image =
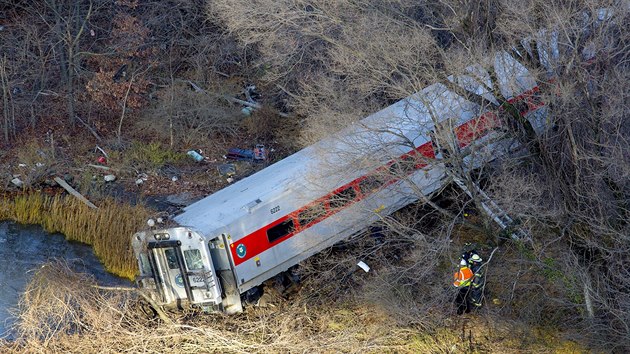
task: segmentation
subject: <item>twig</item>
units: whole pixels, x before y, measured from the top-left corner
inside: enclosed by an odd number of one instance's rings
[[[81,123],[85,126],[98,141],[102,141],[101,137],[97,134],[95,130],[94,130],[85,122],[77,115],[74,116],[79,120],[80,124]]]
[[[102,152],[105,157],[109,159],[109,156],[108,155],[100,146],[96,145],[95,149],[97,149]]]
[[[122,110],[117,131],[118,139],[118,143],[121,144],[121,134],[122,126],[126,111],[127,105],[127,101],[135,76],[132,76],[129,82],[125,96],[124,95]]]
[[[111,170],[111,168],[106,166],[97,165],[91,164],[87,164],[87,166],[92,167],[98,169],[107,170]]]
[[[168,324],[173,324],[173,322],[157,303],[142,291],[136,288],[128,287],[111,287],[105,286],[93,285],[94,288],[103,290],[114,291],[122,291],[137,292],[142,298],[148,302],[151,307],[155,310],[159,318],[163,321]]]

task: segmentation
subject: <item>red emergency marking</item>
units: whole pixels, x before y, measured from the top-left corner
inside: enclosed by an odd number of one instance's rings
[[[431,141],[426,143],[378,168],[370,174],[358,178],[338,188],[326,195],[289,214],[284,216],[240,239],[231,245],[231,252],[235,267],[320,222],[363,199],[373,193],[400,180],[386,172],[401,168],[401,172],[412,173],[427,166],[427,162],[417,162],[412,168],[404,169],[405,164],[411,161],[416,161],[421,156],[427,159],[435,159],[436,155]],[[455,128],[456,137],[461,148],[468,146],[474,141],[485,136],[494,129],[501,126],[500,120],[494,112],[487,112],[479,117],[471,119]],[[534,88],[508,101],[511,105],[524,100],[527,105],[527,111],[519,113],[524,115],[544,105],[544,103],[538,103],[534,100],[538,87]],[[283,223],[292,221],[293,226],[287,234],[270,242],[267,231]],[[333,197],[345,192],[354,197],[345,200],[339,208],[334,206]],[[245,246],[246,251],[244,257],[239,257],[236,249],[241,245]],[[302,213],[309,212],[312,217],[300,220]],[[376,188],[367,188],[372,184]]]

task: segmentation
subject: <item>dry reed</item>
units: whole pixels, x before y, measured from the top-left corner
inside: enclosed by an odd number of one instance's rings
[[[131,249],[130,240],[132,234],[142,227],[150,212],[142,206],[133,206],[119,203],[110,199],[103,201],[98,209],[91,209],[77,199],[58,195],[50,196],[35,194],[27,194],[14,197],[0,199],[0,220],[13,220],[21,223],[41,225],[48,232],[59,232],[65,235],[67,240],[81,242],[92,246],[96,255],[101,261],[107,271],[124,278],[133,279],[137,273],[137,265]]]
[[[580,350],[567,341],[559,341],[550,335],[543,339],[523,328],[521,332],[497,318],[495,322],[481,316],[425,327],[399,324],[387,308],[366,303],[352,296],[339,295],[334,301],[312,303],[312,297],[297,295],[289,301],[273,298],[274,307],[261,308],[249,307],[245,313],[236,316],[178,314],[173,323],[167,324],[143,316],[139,303],[133,293],[104,290],[96,287],[92,277],[75,273],[64,262],[54,262],[38,268],[20,301],[15,328],[16,341],[0,343],[0,351],[16,353],[166,353],[387,353],[526,352],[563,352]],[[303,286],[320,286],[323,279],[314,279]]]

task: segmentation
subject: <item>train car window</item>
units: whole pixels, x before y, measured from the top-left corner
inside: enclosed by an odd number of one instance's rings
[[[381,187],[384,183],[383,179],[376,175],[370,175],[365,178],[359,182],[359,188],[361,192],[363,195],[367,195],[372,193]]]
[[[293,232],[295,228],[293,219],[289,219],[273,227],[268,229],[267,232],[268,242],[272,243],[281,238]]]
[[[189,270],[198,270],[203,269],[203,263],[200,250],[196,249],[192,249],[183,251],[186,264]]]
[[[138,255],[140,255],[140,260],[142,273],[143,275],[152,274],[152,272],[150,262],[147,254],[143,252],[142,252]]]
[[[169,269],[177,269],[179,268],[177,260],[177,257],[175,253],[175,249],[169,248],[164,251],[167,261]]]
[[[409,154],[406,154],[401,157],[401,159],[396,163],[400,164],[400,168],[403,173],[408,174],[409,174],[415,171],[417,163],[416,158],[416,157]]]
[[[529,111],[529,107],[526,101],[525,101],[521,99],[521,100],[512,103],[512,104],[517,111],[522,115],[524,116]]]
[[[347,187],[341,191],[334,194],[330,197],[329,201],[329,205],[331,209],[338,209],[344,207],[355,199],[357,194],[353,187]]]
[[[396,160],[389,165],[388,168],[389,173],[396,178],[406,175],[406,171],[407,172],[405,168],[406,162],[400,160]]]
[[[306,209],[298,214],[298,218],[300,226],[305,226],[322,217],[326,214],[326,209],[322,203],[317,203],[316,205],[310,206]]]

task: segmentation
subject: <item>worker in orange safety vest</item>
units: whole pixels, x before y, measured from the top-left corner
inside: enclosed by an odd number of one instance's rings
[[[474,275],[473,271],[468,267],[468,262],[462,259],[460,263],[460,268],[454,275],[454,280],[453,285],[459,289],[455,302],[457,309],[457,314],[459,315],[465,312],[468,313],[471,309],[470,298],[469,294],[470,288]]]

